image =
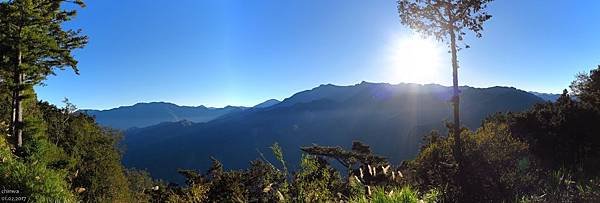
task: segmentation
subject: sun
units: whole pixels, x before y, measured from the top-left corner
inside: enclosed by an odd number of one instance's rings
[[[435,40],[424,38],[416,34],[397,38],[391,44],[388,56],[389,63],[387,64],[389,70],[387,70],[389,79],[393,82],[398,83],[402,82],[407,83],[418,83],[423,84],[432,83],[436,83],[440,81],[440,72],[442,72],[443,65],[441,60],[444,50]]]

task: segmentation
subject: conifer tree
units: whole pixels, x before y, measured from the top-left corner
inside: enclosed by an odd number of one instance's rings
[[[81,0],[68,1],[62,0],[8,0],[0,3],[0,66],[2,77],[10,87],[12,108],[11,121],[11,134],[14,138],[14,143],[19,149],[22,145],[23,137],[23,101],[27,96],[23,92],[40,83],[50,74],[55,74],[54,69],[72,68],[78,75],[77,62],[72,54],[73,50],[84,47],[87,42],[87,37],[81,34],[81,30],[66,29],[62,27],[63,23],[71,20],[76,14],[76,10],[66,10],[61,7],[63,3],[73,3],[81,7],[85,6]]]

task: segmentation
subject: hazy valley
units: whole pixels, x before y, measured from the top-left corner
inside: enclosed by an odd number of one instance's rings
[[[125,124],[146,122],[151,118],[153,122],[161,124],[140,128],[136,127],[125,130],[122,143],[125,149],[123,160],[126,166],[148,170],[154,177],[180,182],[184,179],[175,172],[180,168],[208,169],[211,156],[221,160],[226,168],[244,168],[253,160],[259,158],[259,152],[269,152],[268,147],[277,141],[285,150],[288,163],[298,163],[300,156],[300,147],[314,144],[350,146],[353,140],[359,140],[372,146],[376,153],[389,157],[394,163],[414,158],[422,142],[422,136],[434,129],[445,132],[444,120],[448,121],[451,117],[451,107],[449,101],[452,88],[439,85],[369,83],[365,82],[352,86],[322,85],[313,89],[299,92],[280,102],[274,100],[252,107],[227,107],[223,108],[191,107],[183,107],[172,104],[159,102],[138,104],[131,106],[102,111],[85,111],[96,117],[98,123],[105,126],[122,129]],[[508,87],[474,88],[465,86],[461,88],[464,125],[472,129],[477,128],[486,117],[495,113],[520,112],[546,100],[528,92]]]

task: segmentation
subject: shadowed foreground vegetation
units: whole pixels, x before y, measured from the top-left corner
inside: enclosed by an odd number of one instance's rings
[[[185,186],[151,179],[147,172],[124,168],[121,163],[121,151],[118,147],[120,136],[118,132],[98,126],[92,117],[77,112],[75,107],[66,100],[64,108],[58,108],[45,102],[38,102],[32,89],[26,91],[31,96],[25,99],[24,138],[23,147],[19,150],[4,136],[0,137],[0,182],[4,189],[19,190],[19,194],[9,194],[15,197],[25,196],[29,201],[142,202],[312,202],[335,201],[362,202],[479,202],[600,202],[600,136],[600,105],[600,68],[578,76],[571,86],[572,95],[566,91],[556,102],[539,104],[524,112],[493,115],[484,121],[480,127],[473,131],[463,128],[461,134],[463,141],[463,169],[468,175],[462,185],[457,182],[458,162],[453,155],[454,137],[433,131],[424,137],[423,144],[417,157],[397,165],[390,164],[386,158],[373,154],[370,147],[356,141],[349,150],[340,147],[310,146],[301,149],[304,153],[298,168],[287,168],[284,150],[276,143],[270,148],[277,162],[271,163],[260,153],[247,169],[228,170],[217,160],[204,172],[193,170],[179,170],[186,179]],[[7,124],[10,116],[7,86],[0,86],[2,134],[9,135]]]
[[[0,175],[0,181],[5,189],[21,191],[15,196],[25,196],[32,201],[139,202],[311,202],[320,201],[379,202],[495,202],[595,202],[600,200],[599,156],[600,132],[600,109],[598,105],[600,88],[600,68],[578,77],[571,87],[573,96],[565,92],[556,102],[540,104],[525,112],[494,115],[485,120],[479,128],[473,131],[464,128],[461,133],[463,140],[463,169],[468,175],[464,184],[457,184],[458,163],[452,154],[454,144],[453,137],[435,131],[425,136],[419,155],[398,165],[390,164],[386,158],[373,154],[371,148],[359,142],[354,142],[350,150],[339,147],[309,146],[301,149],[304,153],[298,168],[287,168],[284,150],[276,143],[270,148],[277,162],[270,162],[260,153],[247,169],[227,170],[216,158],[206,171],[188,170],[178,171],[187,179],[184,186],[151,179],[146,171],[124,169],[120,162],[121,152],[118,147],[119,133],[98,126],[93,118],[75,111],[75,107],[69,103],[62,109],[43,102],[36,102],[35,97],[26,99],[24,146],[19,152],[3,135],[0,141]],[[8,120],[7,100],[2,100],[2,124]],[[1,97],[7,97],[7,91],[2,91]]]

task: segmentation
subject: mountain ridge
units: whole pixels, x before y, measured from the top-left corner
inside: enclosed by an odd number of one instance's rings
[[[361,91],[358,87],[362,88],[373,87],[389,88],[395,85],[406,85],[412,87],[421,87],[435,89],[442,91],[450,87],[437,84],[425,84],[405,83],[393,84],[362,81],[361,83],[350,85],[345,85],[323,84],[308,90],[298,92],[287,98],[281,101],[274,99],[270,99],[260,103],[252,107],[236,106],[228,105],[222,108],[214,107],[208,107],[204,105],[192,106],[175,104],[170,102],[159,101],[155,102],[139,102],[129,106],[121,106],[114,108],[102,110],[88,109],[83,109],[78,111],[95,116],[99,124],[109,127],[121,130],[125,130],[131,128],[141,128],[166,122],[175,122],[181,120],[188,120],[195,123],[207,122],[233,112],[248,110],[254,108],[269,108],[278,105],[282,107],[313,100],[321,98],[326,98],[335,101],[340,101],[348,98],[338,95],[352,95],[352,91]],[[162,108],[162,117],[153,119],[143,118],[149,115],[142,115],[135,117],[131,117],[131,115],[143,114],[137,110],[132,110],[136,108],[153,108]],[[547,101],[554,101],[560,94],[542,93],[530,91],[528,92]],[[174,109],[194,112],[196,113],[173,113]],[[473,88],[480,89],[483,87],[460,86],[461,89],[466,88]],[[122,114],[109,115],[119,111],[127,111]],[[497,86],[487,88],[499,87],[504,88],[513,88],[515,87]],[[319,91],[321,95],[314,94]],[[140,122],[139,118],[145,120]],[[333,93],[330,91],[338,91]],[[203,113],[197,111],[204,111]]]
[[[557,100],[561,95],[562,94],[545,93],[538,92],[532,91],[528,91],[528,92],[533,94],[547,101],[553,102]]]
[[[160,127],[126,132],[123,143],[128,149],[122,158],[126,166],[147,169],[156,177],[178,181],[182,179],[175,172],[177,168],[205,169],[210,163],[208,156],[214,156],[229,168],[244,168],[249,161],[258,157],[257,150],[268,150],[268,146],[278,141],[283,149],[291,149],[285,152],[289,163],[296,163],[300,156],[299,147],[314,143],[324,145],[349,145],[354,140],[359,140],[371,145],[376,152],[385,156],[393,157],[395,162],[413,157],[418,150],[423,135],[431,130],[445,132],[444,121],[448,121],[451,116],[451,106],[449,102],[453,88],[439,85],[370,83],[364,82],[353,86],[322,85],[310,90],[299,92],[268,108],[251,108],[237,112],[229,113],[204,123],[193,123],[187,126],[176,123],[168,123]],[[470,128],[478,127],[484,118],[497,112],[522,111],[544,100],[528,92],[511,87],[502,87],[476,88],[461,85],[461,113],[463,124]],[[156,151],[151,149],[170,149]]]
[[[276,99],[270,99],[253,106],[253,108],[267,108],[280,103],[282,101],[280,101]]]
[[[131,128],[137,128],[146,127],[162,123],[163,122],[186,120],[194,122],[206,122],[228,113],[241,111],[249,107],[226,106],[222,108],[207,107],[203,105],[197,106],[180,106],[172,103],[164,102],[145,102],[143,103],[139,103],[129,106],[121,106],[116,108],[104,110],[96,110],[86,109],[79,111],[95,117],[97,122],[104,126],[121,130],[125,130]]]

